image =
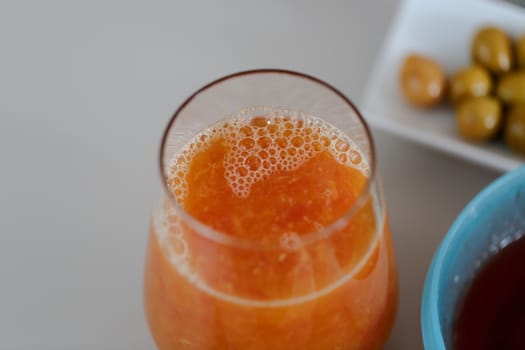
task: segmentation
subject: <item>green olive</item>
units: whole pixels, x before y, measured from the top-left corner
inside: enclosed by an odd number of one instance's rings
[[[516,72],[510,73],[502,77],[499,82],[497,88],[497,95],[503,102],[508,103],[525,103],[525,70],[520,72]]]
[[[460,70],[453,75],[450,79],[450,97],[453,103],[456,103],[465,98],[486,96],[492,91],[492,80],[488,71],[480,65],[474,65]]]
[[[509,112],[505,125],[504,132],[504,139],[506,143],[509,147],[515,151],[520,153],[525,154],[525,104],[520,104],[512,107]]]
[[[406,99],[415,106],[427,107],[435,105],[441,101],[444,94],[446,80],[442,69],[439,64],[430,58],[419,55],[410,55],[404,60],[400,74],[400,87]]]
[[[472,42],[471,53],[473,61],[484,66],[494,73],[499,74],[507,72],[511,69],[513,57],[512,54],[511,41],[508,35],[500,29],[495,27],[484,27],[477,32]]]
[[[456,120],[459,132],[462,137],[471,141],[483,141],[488,140],[496,136],[499,131],[502,122],[501,109],[501,103],[495,98],[486,96],[484,97],[469,98],[463,101],[459,104],[456,113]]]
[[[517,66],[520,68],[525,68],[525,35],[517,39],[515,48],[516,54]]]

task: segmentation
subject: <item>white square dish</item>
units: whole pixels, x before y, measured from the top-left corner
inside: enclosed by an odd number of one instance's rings
[[[525,163],[525,157],[510,151],[500,140],[483,144],[475,144],[462,140],[457,131],[452,107],[445,105],[432,109],[419,109],[408,104],[400,93],[398,75],[403,59],[410,53],[419,53],[432,57],[441,64],[447,75],[470,63],[470,46],[473,35],[480,26],[489,24],[498,26],[514,37],[525,34],[525,9],[502,1],[448,0],[435,1],[429,0],[406,0],[401,4],[375,63],[363,95],[361,110],[372,126],[402,137],[486,166],[501,171],[508,171]]]

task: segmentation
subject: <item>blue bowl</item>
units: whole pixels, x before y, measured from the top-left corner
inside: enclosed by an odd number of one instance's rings
[[[421,323],[425,350],[439,350],[452,349],[452,330],[455,313],[458,303],[481,265],[489,258],[505,246],[518,238],[525,232],[525,165],[500,177],[478,194],[472,200],[463,210],[455,221],[440,245],[433,259],[426,278],[423,294],[421,316]]]

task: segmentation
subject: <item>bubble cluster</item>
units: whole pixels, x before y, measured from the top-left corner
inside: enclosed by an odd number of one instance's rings
[[[204,130],[199,133],[190,140],[170,162],[167,180],[167,185],[171,188],[172,192],[179,202],[183,201],[187,194],[188,188],[188,184],[186,179],[192,160],[196,153],[203,150],[210,142],[218,137],[226,137],[224,130],[220,127],[226,128],[229,126],[229,122],[224,122]]]
[[[288,232],[283,234],[279,237],[279,241],[281,248],[288,250],[295,250],[301,247],[302,243],[301,237],[296,233],[294,232]]]
[[[227,143],[228,150],[223,162],[225,178],[233,193],[240,197],[248,197],[252,185],[278,172],[296,170],[309,159],[323,151],[329,151],[339,163],[361,170],[364,174],[368,175],[368,165],[357,146],[341,131],[322,119],[292,110],[263,107],[255,108],[246,109],[203,131],[194,137],[171,162],[168,184],[179,201],[183,201],[187,194],[188,186],[185,178],[194,155],[219,137]]]
[[[187,260],[189,252],[188,245],[183,233],[180,219],[172,205],[167,202],[165,202],[163,208],[155,211],[154,220],[155,228],[161,244],[167,252],[170,261],[174,264],[183,264]]]

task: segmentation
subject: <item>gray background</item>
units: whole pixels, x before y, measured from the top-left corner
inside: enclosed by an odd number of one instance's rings
[[[0,349],[127,349],[154,349],[142,312],[142,273],[149,212],[155,186],[157,150],[163,126],[181,101],[200,86],[222,75],[250,68],[275,67],[304,71],[330,82],[357,102],[398,1],[205,1],[45,1],[3,0],[0,9]],[[498,174],[405,141],[374,131],[399,265],[401,298],[398,319],[387,349],[421,349],[419,306],[423,279],[433,251],[458,212],[473,195],[495,178]]]

